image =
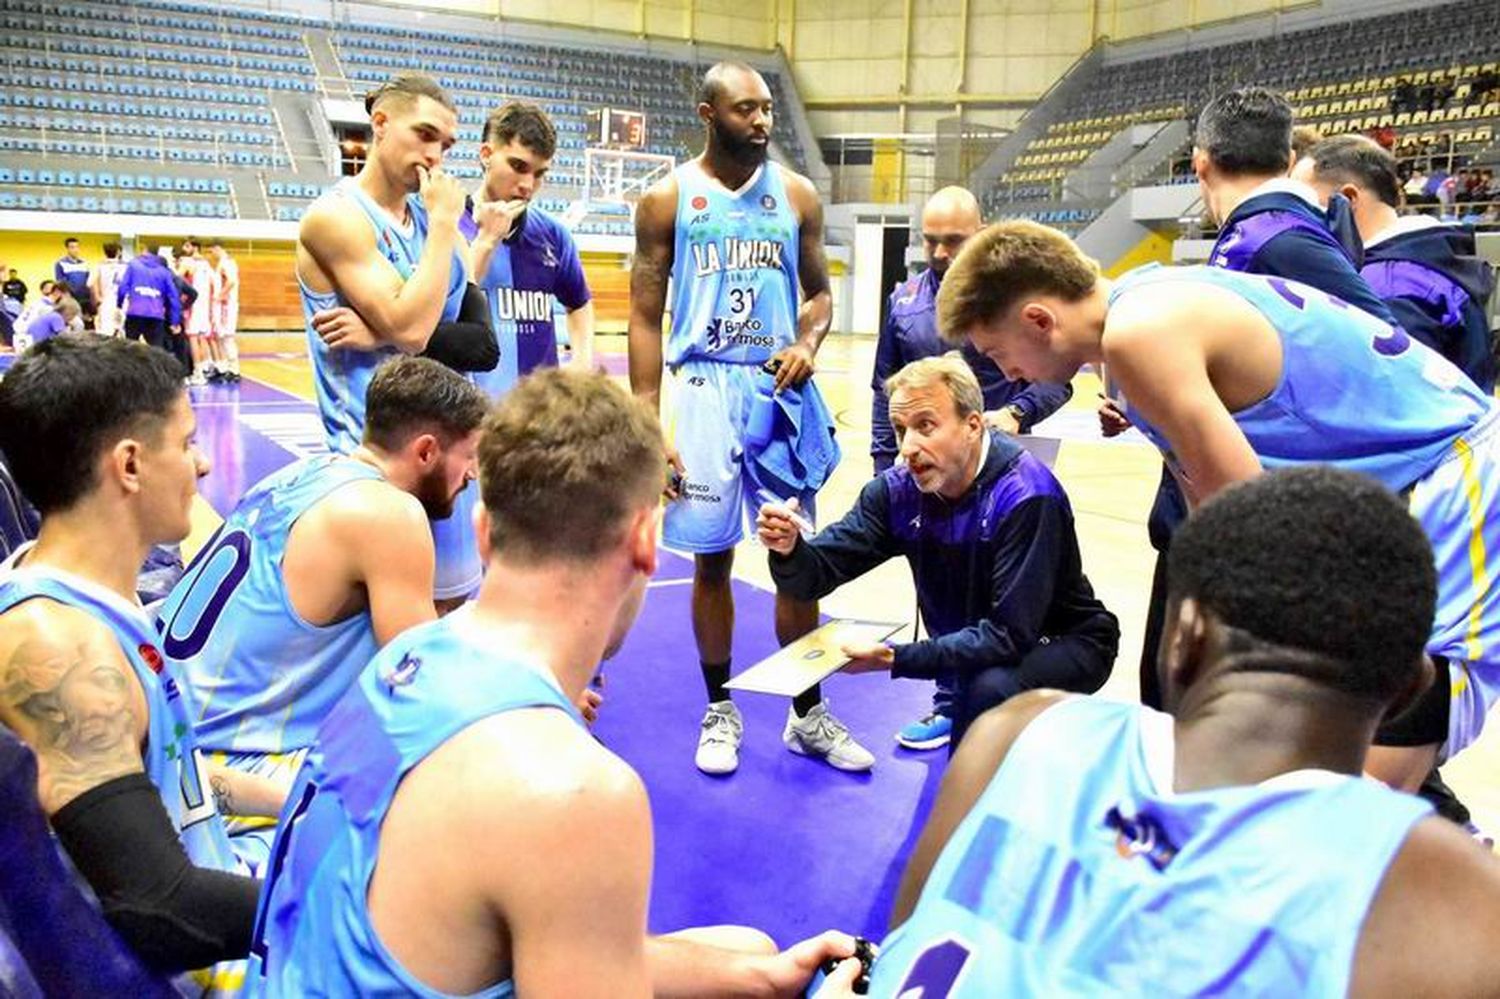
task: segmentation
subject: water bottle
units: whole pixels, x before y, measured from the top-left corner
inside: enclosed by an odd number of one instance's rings
[[[750,405],[745,435],[746,444],[749,449],[760,450],[768,444],[773,434],[776,410],[774,368],[768,364],[757,371],[754,380],[754,393]]]

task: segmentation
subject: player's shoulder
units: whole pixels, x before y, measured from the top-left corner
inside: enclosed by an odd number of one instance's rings
[[[61,662],[86,651],[90,656],[124,664],[124,654],[112,630],[106,622],[86,609],[44,596],[25,600],[0,614],[0,657],[9,662],[21,655],[34,662],[53,660]]]
[[[373,246],[375,237],[373,229],[367,225],[350,224],[351,214],[361,214],[348,197],[336,186],[315,199],[305,211],[299,224],[299,241],[305,244],[325,244],[335,241],[346,244],[367,243]]]
[[[335,488],[315,505],[341,532],[354,537],[364,537],[370,540],[387,540],[393,535],[403,540],[414,531],[428,532],[428,519],[420,502],[416,497],[380,477],[353,479]],[[373,532],[386,532],[383,536]]]

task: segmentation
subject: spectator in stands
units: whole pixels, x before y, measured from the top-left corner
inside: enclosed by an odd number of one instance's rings
[[[1410,79],[1405,76],[1398,78],[1391,96],[1391,112],[1398,114],[1413,110],[1415,105],[1415,89]]]
[[[927,270],[898,286],[890,296],[887,319],[879,334],[872,381],[871,454],[877,474],[891,468],[898,454],[898,442],[890,417],[886,381],[912,361],[947,353],[936,328],[936,296],[946,269],[966,240],[983,226],[979,206],[971,191],[950,186],[935,193],[923,208],[921,230]],[[967,344],[962,353],[982,388],[984,424],[1009,435],[1022,434],[1060,408],[1072,396],[1072,385],[1008,380],[992,361]],[[910,749],[935,749],[947,744],[953,724],[956,677],[950,672],[939,675],[931,712],[902,728],[896,740]]]
[[[1391,151],[1394,147],[1396,134],[1394,128],[1388,124],[1383,124],[1372,131],[1371,138],[1384,148]]]
[[[1338,192],[1348,199],[1367,253],[1361,275],[1391,307],[1405,330],[1452,361],[1486,392],[1493,392],[1496,380],[1496,363],[1487,310],[1495,288],[1494,270],[1476,253],[1475,236],[1468,228],[1421,215],[1401,217],[1398,212],[1400,202],[1395,163],[1390,155],[1364,136],[1335,137],[1315,147],[1306,162],[1299,163],[1293,174],[1307,180],[1324,198]]]
[[[1292,110],[1282,96],[1259,86],[1228,91],[1212,100],[1200,115],[1194,138],[1194,164],[1207,208],[1223,227],[1210,257],[1210,265],[1306,281],[1314,274],[1319,288],[1393,324],[1395,317],[1359,276],[1357,268],[1362,251],[1347,202],[1338,197],[1325,211],[1312,187],[1287,177],[1292,161]]]
[[[8,272],[8,277],[0,287],[0,292],[2,292],[5,298],[13,300],[19,306],[23,306],[28,293],[28,286],[21,280],[18,270],[11,267]]]
[[[122,316],[117,301],[118,289],[127,264],[121,259],[121,244],[111,241],[103,245],[104,259],[93,268],[90,275],[90,292],[96,304],[95,332],[102,336],[119,336],[123,334]]]
[[[149,243],[128,265],[118,287],[116,299],[124,314],[124,330],[127,338],[134,341],[143,340],[152,346],[168,349],[167,337],[169,330],[175,331],[180,325],[182,317],[181,303],[171,269],[159,254],[159,243]]]
[[[70,236],[64,241],[65,254],[54,263],[54,280],[66,284],[72,296],[81,308],[85,320],[92,320],[95,313],[94,301],[89,287],[90,265],[81,255],[79,239]]]

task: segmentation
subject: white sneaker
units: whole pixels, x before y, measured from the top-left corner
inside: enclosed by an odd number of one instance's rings
[[[733,773],[738,768],[738,751],[742,739],[743,725],[740,713],[731,700],[711,702],[701,724],[702,728],[694,763],[704,773],[718,775]]]
[[[876,760],[871,753],[855,741],[844,724],[831,715],[824,699],[803,718],[798,719],[793,709],[789,707],[783,740],[789,750],[800,755],[821,757],[837,769],[848,771],[869,771]]]

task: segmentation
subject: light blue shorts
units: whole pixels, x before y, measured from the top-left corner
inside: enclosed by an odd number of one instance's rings
[[[1451,447],[1442,462],[1413,486],[1409,507],[1433,544],[1438,580],[1438,607],[1427,652],[1448,658],[1451,675],[1450,735],[1442,754],[1448,758],[1478,739],[1489,709],[1500,699],[1500,411],[1495,411]]]
[[[756,514],[763,503],[790,500],[760,481],[752,464],[744,460],[743,436],[754,391],[753,382],[758,366],[695,359],[686,361],[671,374],[668,439],[677,450],[685,468],[681,496],[666,508],[662,540],[667,547],[696,554],[711,554],[730,550],[749,533],[753,535]],[[815,519],[815,494],[809,491],[797,497],[804,516],[812,523]]]

